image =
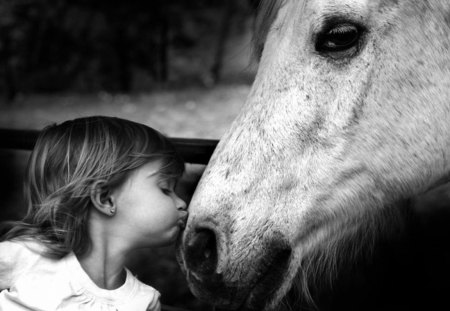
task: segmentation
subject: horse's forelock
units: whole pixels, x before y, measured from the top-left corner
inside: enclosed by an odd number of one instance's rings
[[[258,6],[257,13],[255,21],[255,26],[253,38],[253,53],[256,58],[260,60],[264,46],[265,41],[270,28],[276,17],[280,8],[285,0],[261,0]]]

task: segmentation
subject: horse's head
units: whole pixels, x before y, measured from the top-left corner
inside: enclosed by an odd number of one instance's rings
[[[260,13],[257,41],[263,43],[259,71],[246,104],[228,132],[221,140],[201,180],[190,206],[190,217],[179,248],[179,258],[194,294],[225,308],[261,310],[275,306],[299,277],[303,287],[317,275],[328,278],[343,256],[350,260],[360,248],[371,244],[376,233],[386,232],[390,224],[380,215],[389,215],[393,220],[396,211],[387,207],[398,201],[424,191],[444,178],[450,170],[450,52],[450,2],[446,0],[425,1],[369,0],[267,0]]]

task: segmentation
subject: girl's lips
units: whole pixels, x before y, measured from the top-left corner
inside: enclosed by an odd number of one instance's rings
[[[187,212],[185,215],[178,220],[178,224],[181,229],[184,229],[185,228],[188,216]]]

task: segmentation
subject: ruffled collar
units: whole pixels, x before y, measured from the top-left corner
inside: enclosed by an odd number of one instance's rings
[[[125,268],[126,272],[126,279],[124,284],[118,288],[113,290],[102,289],[96,285],[82,267],[74,253],[72,252],[65,257],[64,260],[70,281],[76,292],[80,294],[83,293],[97,300],[103,300],[105,303],[117,305],[122,304],[131,299],[136,292],[137,288],[137,284],[136,280],[128,269]]]

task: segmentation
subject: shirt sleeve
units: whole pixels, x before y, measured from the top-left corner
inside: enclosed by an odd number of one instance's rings
[[[32,257],[32,253],[26,246],[19,242],[5,241],[0,243],[0,290],[9,289],[13,284],[16,276],[22,272],[28,266],[27,262],[29,262]]]
[[[14,244],[8,241],[0,242],[0,290],[10,288],[13,280],[13,276],[15,264],[14,262],[15,255],[14,257],[15,249]]]
[[[156,290],[153,290],[152,297],[152,298],[146,310],[147,311],[161,311],[160,297],[160,293]]]
[[[152,300],[146,310],[147,311],[161,311],[161,305],[159,299],[153,300]]]

